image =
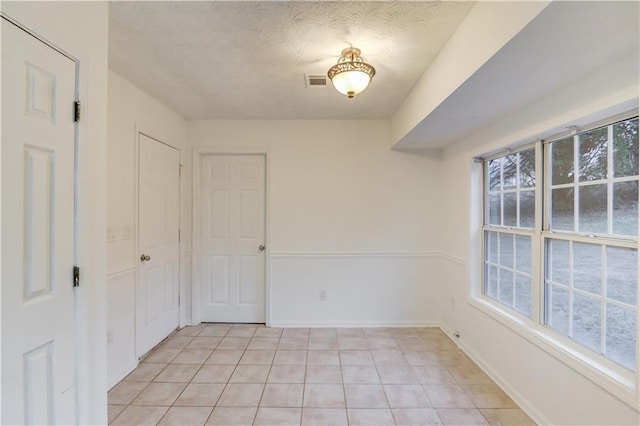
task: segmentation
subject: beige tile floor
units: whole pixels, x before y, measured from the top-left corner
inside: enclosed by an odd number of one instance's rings
[[[435,328],[332,328],[318,329],[294,328],[280,329],[254,325],[205,324],[182,329],[149,353],[135,370],[109,392],[109,424],[118,425],[327,425],[534,425],[531,419],[441,331]]]

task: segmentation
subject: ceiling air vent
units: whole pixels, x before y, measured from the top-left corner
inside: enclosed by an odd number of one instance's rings
[[[328,79],[326,75],[305,75],[305,79],[307,88],[323,88],[327,87],[327,81]]]

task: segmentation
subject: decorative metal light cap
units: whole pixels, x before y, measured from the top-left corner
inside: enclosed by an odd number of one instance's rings
[[[365,90],[371,81],[375,74],[375,68],[362,60],[360,48],[350,47],[343,50],[337,64],[333,66],[329,69],[327,74],[334,86],[339,92],[348,96],[348,98],[352,98],[357,94]]]

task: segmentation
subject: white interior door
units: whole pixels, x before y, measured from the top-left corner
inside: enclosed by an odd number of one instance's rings
[[[236,322],[265,323],[264,283],[265,279],[265,158],[261,155],[207,155],[202,157],[201,196],[202,203],[201,270],[201,320],[207,322]]]
[[[1,18],[2,127],[2,367],[2,424],[75,424],[75,377],[73,265],[74,261],[74,168],[75,132],[73,108],[75,96],[75,62]]]
[[[139,191],[138,228],[139,232],[138,277],[136,297],[136,341],[137,355],[142,356],[179,326],[179,152],[174,148],[141,134],[139,138]]]

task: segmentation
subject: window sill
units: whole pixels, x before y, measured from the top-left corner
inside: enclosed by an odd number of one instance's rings
[[[574,347],[564,339],[542,325],[535,325],[529,320],[500,306],[485,296],[470,296],[467,303],[510,329],[528,341],[562,362],[629,406],[636,410],[640,409],[640,404],[637,383],[637,375],[630,371],[619,371],[606,365],[596,359],[597,355],[590,356]]]

